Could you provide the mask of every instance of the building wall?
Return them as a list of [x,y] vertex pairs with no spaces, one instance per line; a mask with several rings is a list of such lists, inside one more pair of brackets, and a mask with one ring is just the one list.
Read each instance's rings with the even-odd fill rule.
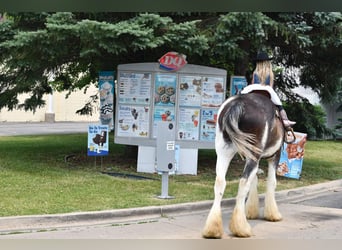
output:
[[[48,95],[44,96],[44,100],[46,101],[46,105],[44,107],[37,109],[35,113],[31,111],[26,112],[22,110],[17,110],[9,111],[5,108],[1,109],[0,114],[0,122],[42,122],[46,121],[46,114],[54,114],[54,121],[59,122],[63,121],[78,122],[99,122],[99,113],[97,109],[92,116],[84,115],[80,115],[76,114],[76,110],[82,108],[87,101],[91,95],[98,93],[98,89],[93,85],[88,88],[86,93],[84,93],[84,89],[71,93],[67,99],[66,96],[67,92],[57,92],[53,93],[52,98]],[[27,94],[24,94],[19,97],[20,102],[24,101],[28,96]]]
[[[327,127],[334,129],[339,123],[338,119],[341,118],[342,118],[342,112],[336,112],[340,104],[335,103],[337,104],[332,104],[328,105],[326,104],[322,105],[326,112],[327,118]],[[342,131],[340,128],[339,132],[342,133]]]

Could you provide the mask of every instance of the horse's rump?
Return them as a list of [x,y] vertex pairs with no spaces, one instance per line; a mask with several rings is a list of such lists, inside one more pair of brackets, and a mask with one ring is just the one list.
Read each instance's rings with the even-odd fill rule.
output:
[[223,138],[226,143],[233,143],[237,149],[240,155],[256,160],[257,156],[261,155],[265,148],[266,145],[271,143],[262,139],[266,131],[267,134],[276,132],[274,129],[277,121],[276,114],[276,109],[273,103],[266,96],[256,93],[250,93],[232,97],[225,102],[219,112],[219,117],[218,122],[219,128],[222,133]]

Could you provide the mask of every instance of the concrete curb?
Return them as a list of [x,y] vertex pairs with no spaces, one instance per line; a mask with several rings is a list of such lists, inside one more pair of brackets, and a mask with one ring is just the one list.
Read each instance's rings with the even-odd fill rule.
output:
[[[0,217],[0,232],[37,230],[51,228],[58,228],[70,226],[81,226],[93,224],[109,224],[107,223],[117,224],[129,221],[134,221],[147,219],[158,218],[168,215],[183,213],[191,213],[196,211],[209,210],[213,202],[212,200],[206,201],[169,205],[123,209],[87,212],[80,212],[60,214],[39,215],[27,216],[22,216]],[[300,200],[307,199],[325,191],[338,189],[342,189],[342,179],[329,182],[298,188],[276,192],[276,198],[279,203],[292,202]],[[231,198],[222,200],[222,207],[225,208],[229,207],[232,208],[235,203],[235,198]],[[260,195],[260,200],[263,200],[264,194]]]

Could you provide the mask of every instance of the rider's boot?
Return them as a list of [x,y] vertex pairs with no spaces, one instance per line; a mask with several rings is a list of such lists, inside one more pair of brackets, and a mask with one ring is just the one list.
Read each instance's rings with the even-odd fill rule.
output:
[[287,116],[286,111],[282,108],[278,111],[280,112],[280,116],[286,129],[288,129],[295,124],[297,123],[293,121],[291,121],[289,120]]

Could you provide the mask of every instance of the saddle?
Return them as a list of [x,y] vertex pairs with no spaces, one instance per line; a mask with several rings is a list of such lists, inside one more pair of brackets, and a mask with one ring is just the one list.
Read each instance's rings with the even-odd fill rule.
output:
[[269,98],[270,100],[271,98],[271,97],[270,93],[266,90],[253,90],[249,93],[255,93],[263,95]]

